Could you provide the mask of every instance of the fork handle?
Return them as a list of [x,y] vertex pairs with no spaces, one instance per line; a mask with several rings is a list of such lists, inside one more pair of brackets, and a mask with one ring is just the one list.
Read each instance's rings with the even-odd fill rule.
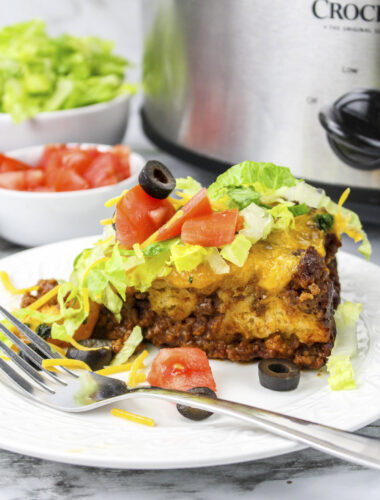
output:
[[316,449],[348,461],[380,470],[380,440],[351,433],[331,427],[282,414],[222,399],[214,399],[203,396],[171,390],[156,388],[140,388],[132,391],[137,396],[163,399],[234,417],[256,425],[277,435],[297,441]]

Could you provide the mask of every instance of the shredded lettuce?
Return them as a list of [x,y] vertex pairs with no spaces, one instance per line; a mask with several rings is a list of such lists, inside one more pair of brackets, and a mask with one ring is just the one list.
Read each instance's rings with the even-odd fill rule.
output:
[[295,224],[295,218],[293,214],[289,209],[289,203],[283,203],[275,206],[269,211],[273,218],[274,222],[273,228],[283,230],[289,228],[287,227],[293,228]]
[[176,181],[176,189],[180,190],[185,193],[192,196],[196,194],[202,187],[200,183],[191,177],[189,176],[186,178],[177,178]]
[[[352,211],[344,207],[340,207],[340,212],[346,220],[346,227],[343,228],[343,232],[345,232],[349,237],[353,238],[355,242],[362,242],[358,249],[359,252],[368,260],[372,253],[372,247],[364,230],[363,229],[358,215]],[[338,210],[336,210],[337,204],[334,204],[334,210],[336,215]],[[330,213],[334,213],[333,212],[329,210]]]
[[178,272],[187,271],[191,271],[204,261],[206,257],[210,254],[210,249],[197,245],[184,244],[180,243],[171,247],[171,261],[175,267]]
[[215,274],[225,274],[229,273],[230,269],[230,267],[221,256],[217,248],[212,248],[210,252],[207,256],[206,258],[207,262],[212,270]]
[[325,192],[321,189],[316,188],[310,185],[303,181],[298,181],[294,186],[287,188],[282,189],[278,194],[281,198],[290,201],[295,201],[301,204],[304,203],[308,206],[314,208],[320,208],[326,201],[331,200],[325,194]]
[[240,210],[244,209],[252,203],[255,203],[259,205],[263,205],[260,200],[261,194],[257,191],[256,191],[254,187],[243,187],[239,188],[231,187],[227,191],[227,195],[229,199],[229,205],[233,208],[237,207]]
[[233,242],[223,247],[220,253],[221,256],[225,259],[240,267],[242,267],[246,261],[252,244],[249,239],[242,234],[238,234],[234,239]]
[[324,208],[331,215],[335,216],[339,214],[345,223],[340,226],[340,231],[347,234],[357,242],[361,241],[358,251],[369,260],[372,250],[371,245],[365,232],[362,227],[360,220],[357,214],[350,210],[334,202],[325,194],[324,190],[315,188],[303,181],[298,181],[296,185],[285,189],[278,189],[278,195],[279,199],[285,199],[293,202],[304,203],[313,208]]
[[[81,326],[86,319],[88,314],[85,308],[83,293],[83,289],[75,287],[72,283],[66,282],[61,285],[58,291],[57,300],[62,318],[63,322],[53,322],[51,330],[51,335],[53,339],[58,339],[64,341],[68,341],[68,337],[73,337],[78,328]],[[48,320],[43,322],[48,323]]]
[[310,212],[310,208],[304,203],[303,203],[296,205],[292,206],[288,206],[288,209],[295,217],[300,216],[306,214]]
[[357,347],[356,324],[362,310],[362,305],[359,303],[353,303],[348,301],[339,305],[335,313],[335,317],[337,333],[333,349],[327,363],[327,369],[330,375],[328,382],[332,390],[350,390],[356,388],[356,384],[351,360],[357,353]]
[[170,251],[165,251],[153,257],[147,257],[144,263],[139,264],[133,269],[126,273],[126,287],[133,287],[137,290],[144,292],[149,289],[152,283],[155,279],[167,276],[173,269],[169,266],[170,258]]
[[273,227],[273,219],[270,213],[266,210],[258,206],[254,202],[240,212],[240,213],[244,218],[244,228],[238,232],[248,238],[251,243],[255,243],[261,239],[265,239],[271,231]]
[[87,287],[90,299],[98,303],[103,304],[111,311],[118,315],[121,310],[127,286],[127,275],[126,271],[135,267],[145,261],[144,257],[130,256],[125,257],[121,254],[118,243],[111,250],[111,254],[105,257],[104,250],[100,245],[95,246],[91,249],[87,249],[75,259],[74,270],[69,280],[78,287]]
[[137,347],[143,340],[142,330],[140,326],[135,326],[132,331],[128,338],[124,343],[120,351],[115,356],[110,364],[112,366],[125,364],[132,355]]
[[173,238],[165,241],[154,243],[153,243],[142,250],[144,256],[152,257],[166,251],[170,250],[171,247],[175,245],[181,240],[178,236],[177,238]]
[[290,187],[296,184],[296,180],[287,167],[278,166],[271,163],[246,161],[230,168],[218,177],[214,183],[208,188],[208,193],[211,199],[218,199],[228,193],[231,197],[232,188],[253,187],[256,191],[258,183],[266,188],[273,189],[277,189],[286,186]]
[[7,26],[0,30],[0,112],[9,113],[16,124],[41,112],[69,109],[111,100],[121,94],[136,92],[136,86],[123,82],[128,62],[123,58],[112,53],[114,43],[94,36],[77,37],[65,34],[52,38],[47,35],[45,23],[41,20],[36,19]]

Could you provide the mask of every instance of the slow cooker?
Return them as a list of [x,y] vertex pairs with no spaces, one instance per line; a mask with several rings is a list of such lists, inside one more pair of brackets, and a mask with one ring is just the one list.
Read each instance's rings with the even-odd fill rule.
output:
[[209,169],[220,170],[246,159],[272,162],[290,167],[295,175],[337,192],[349,185],[353,188],[352,201],[380,204],[380,2],[372,0],[289,0],[147,0],[144,5],[143,126],[147,135],[162,148],[184,159]]

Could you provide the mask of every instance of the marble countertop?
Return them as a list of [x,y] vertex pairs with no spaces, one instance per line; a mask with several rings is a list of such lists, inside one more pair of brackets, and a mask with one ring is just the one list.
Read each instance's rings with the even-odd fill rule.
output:
[[[269,499],[276,498],[300,500],[307,496],[308,500],[323,498],[332,498],[335,494],[344,493],[345,500],[355,500],[365,493],[366,500],[377,500],[380,487],[380,473],[339,460],[310,449],[262,460],[239,464],[204,468],[162,471],[101,469],[55,463],[0,450],[0,499],[12,500],[85,499],[99,500],[104,498],[121,499],[167,500],[181,498],[209,500],[219,498],[241,498]],[[138,111],[139,103],[137,99],[132,115],[131,123],[126,139],[131,146],[147,158],[157,158],[165,162],[177,176],[191,175],[205,183],[211,182],[215,174],[184,163],[158,150],[142,135]],[[365,225],[374,248],[372,261],[380,265],[380,226]],[[0,239],[0,258],[23,249]],[[363,433],[380,438],[380,420],[363,429]],[[346,240],[343,250],[355,253],[354,245]]]

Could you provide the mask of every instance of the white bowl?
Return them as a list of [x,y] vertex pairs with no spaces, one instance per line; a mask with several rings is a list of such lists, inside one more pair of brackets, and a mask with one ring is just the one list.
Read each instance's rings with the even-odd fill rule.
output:
[[110,101],[83,107],[51,112],[43,112],[16,125],[9,114],[0,113],[0,151],[6,151],[34,145],[60,142],[65,143],[73,142],[80,143],[92,143],[115,144],[120,143],[125,133],[128,122],[131,95],[122,95]]
[[[62,192],[33,192],[10,190],[0,188],[0,236],[15,243],[25,246],[36,246],[76,237],[101,233],[102,229],[100,223],[101,219],[112,217],[115,207],[105,208],[104,203],[108,200],[119,195],[122,191],[131,187],[138,182],[138,175],[145,163],[144,157],[132,152],[130,158],[131,177],[113,185],[85,190]],[[7,155],[34,166],[42,154],[44,146],[35,146],[9,152]],[[81,144],[80,147],[84,149],[95,147],[101,151],[107,151],[112,146],[93,144]]]

